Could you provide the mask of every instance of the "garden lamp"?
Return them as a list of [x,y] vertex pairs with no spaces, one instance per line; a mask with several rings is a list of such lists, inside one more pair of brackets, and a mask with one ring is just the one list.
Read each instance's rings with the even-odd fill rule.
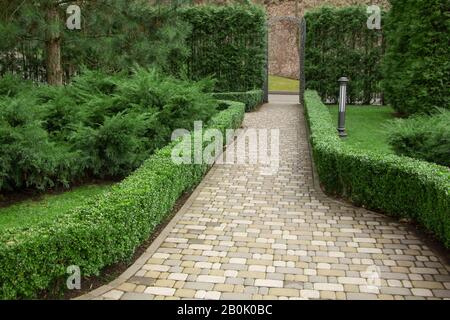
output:
[[343,138],[347,136],[346,132],[345,131],[345,121],[346,101],[347,99],[346,94],[347,88],[347,84],[349,81],[347,77],[341,77],[338,81],[340,85],[339,96],[339,112],[338,123],[338,127],[337,129],[340,137]]

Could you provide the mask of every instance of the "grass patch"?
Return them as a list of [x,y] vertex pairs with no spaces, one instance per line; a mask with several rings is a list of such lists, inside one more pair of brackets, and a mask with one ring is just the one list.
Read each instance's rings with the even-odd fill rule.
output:
[[297,80],[271,75],[269,75],[269,91],[281,91],[298,92],[299,90],[299,81]]
[[[354,106],[347,106],[346,115],[346,130],[348,135],[349,136],[342,141],[353,148],[361,150],[371,150],[389,154],[395,154],[388,143],[388,133],[384,126],[388,120],[394,119],[394,111],[391,107],[385,106]],[[327,107],[337,128],[338,114],[338,106],[333,105]]]
[[15,204],[6,207],[0,208],[0,230],[17,227],[28,227],[45,221],[49,221],[62,214],[74,208],[84,204],[93,197],[111,189],[112,184],[94,184],[78,187],[66,192],[58,194],[50,194],[44,195],[38,199],[28,200]]

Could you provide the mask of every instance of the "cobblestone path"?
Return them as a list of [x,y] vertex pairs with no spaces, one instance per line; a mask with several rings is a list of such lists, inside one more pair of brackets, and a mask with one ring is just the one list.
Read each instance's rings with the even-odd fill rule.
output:
[[81,297],[91,299],[176,299],[180,298],[219,299],[417,299],[450,298],[450,267],[409,227],[380,214],[337,202],[327,197],[315,187],[303,111],[295,102],[297,97],[278,96],[278,101],[265,105],[258,111],[246,114],[243,128],[280,128],[280,165],[276,175],[263,175],[258,165],[242,165],[216,164],[183,207],[141,258],[116,280]]

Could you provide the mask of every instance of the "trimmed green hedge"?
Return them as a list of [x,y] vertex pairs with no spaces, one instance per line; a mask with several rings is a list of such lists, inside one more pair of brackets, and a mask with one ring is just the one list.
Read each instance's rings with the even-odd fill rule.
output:
[[386,43],[386,53],[383,59],[383,80],[382,84],[387,102],[397,111],[404,114],[425,113],[433,113],[436,107],[450,109],[450,48],[449,44],[450,24],[450,4],[448,0],[391,0],[391,9],[388,14],[385,25]]
[[[61,288],[65,284],[66,268],[71,265],[79,265],[83,276],[98,275],[101,269],[109,265],[129,259],[137,248],[166,216],[170,212],[180,195],[197,184],[208,169],[208,165],[177,165],[172,162],[171,154],[175,141],[153,154],[140,168],[122,182],[115,186],[113,190],[93,200],[88,204],[61,216],[57,220],[29,228],[8,230],[0,235],[0,299],[35,297],[42,290],[56,287]],[[240,127],[244,114],[244,104],[237,102],[228,102],[229,107],[213,117],[210,121],[208,127],[222,130]]]
[[422,115],[418,114],[406,119],[396,119],[390,122],[388,129],[388,141],[392,148],[398,155],[402,155],[439,164],[445,166],[450,167],[450,109],[440,109],[432,115]]
[[445,167],[410,158],[365,151],[352,150],[340,141],[328,111],[316,91],[306,91],[305,100],[307,117],[311,133],[311,141],[314,159],[320,180],[325,192],[348,199],[357,205],[384,212],[397,217],[405,217],[410,218],[419,223],[441,240],[446,247],[450,248],[450,170]]
[[261,104],[263,102],[263,98],[264,92],[259,89],[249,91],[245,92],[234,92],[216,93],[212,94],[216,99],[225,100],[236,101],[244,103],[246,107],[246,112],[251,111]]

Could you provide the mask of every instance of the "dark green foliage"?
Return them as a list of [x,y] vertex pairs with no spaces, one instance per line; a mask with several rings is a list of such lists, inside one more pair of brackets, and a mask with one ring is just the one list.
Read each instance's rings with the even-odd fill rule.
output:
[[450,167],[450,110],[441,109],[439,112],[432,116],[415,116],[408,119],[397,119],[389,128],[389,142],[397,154],[436,163]]
[[25,81],[16,75],[11,74],[7,73],[2,77],[0,77],[0,99],[2,99],[6,96],[13,97],[20,93],[21,92],[30,89],[31,85],[31,83],[27,81]]
[[[190,34],[191,29],[189,24],[180,20],[175,6],[181,1],[168,2],[163,5],[151,6],[147,0],[101,0],[76,2],[80,7],[82,16],[81,23],[81,30],[69,30],[65,25],[67,17],[66,10],[71,1],[66,1],[59,5],[57,0],[28,0],[26,1],[12,1],[6,5],[1,4],[0,21],[0,37],[2,41],[0,45],[0,76],[9,71],[21,73],[24,78],[45,82],[46,74],[46,45],[45,36],[49,30],[59,30],[61,37],[61,56],[65,82],[69,82],[72,77],[78,73],[83,65],[91,69],[113,72],[120,70],[129,70],[136,64],[146,67],[152,66],[172,74],[180,74],[184,61],[189,57],[190,49],[187,45],[187,38]],[[46,18],[47,7],[57,6],[59,15],[59,24],[53,26]]]
[[247,113],[248,112],[253,110],[262,103],[263,99],[263,91],[259,89],[249,91],[245,92],[234,92],[214,93],[213,95],[216,99],[223,100],[228,100],[241,102],[245,104]]
[[381,77],[380,62],[383,52],[383,35],[381,30],[369,30],[366,24],[368,17],[365,6],[353,6],[344,8],[324,7],[306,12],[305,16],[306,22],[305,72],[307,89],[317,90],[323,100],[332,103],[337,103],[339,91],[338,79],[343,76],[349,77],[350,81],[347,93],[349,103],[355,104],[359,103],[368,104],[381,92],[380,85]]
[[[28,228],[6,230],[0,234],[0,299],[25,298],[34,297],[42,290],[49,289],[57,283],[64,284],[67,275],[66,268],[71,265],[79,265],[83,276],[98,275],[103,268],[115,263],[127,261],[142,242],[168,214],[181,194],[196,185],[207,171],[207,165],[189,164],[176,165],[170,157],[176,143],[172,143],[158,151],[144,162],[142,166],[126,179],[113,187],[111,191],[93,199],[86,205],[62,215],[56,220]],[[209,122],[208,128],[217,128],[223,132],[227,129],[239,127],[244,115],[244,104],[236,102],[228,102],[228,108],[214,116]]]
[[436,108],[450,108],[450,5],[448,0],[391,0],[391,9],[388,15],[385,29],[387,50],[383,62],[383,87],[386,99],[397,111],[404,114],[425,113],[431,113]]
[[210,75],[218,80],[214,91],[221,92],[239,92],[262,88],[264,83],[266,59],[266,36],[267,32],[265,11],[262,7],[251,5],[216,6],[212,5],[185,7],[179,11],[181,18],[192,25],[192,32],[188,40],[191,48],[191,55],[188,62],[188,73],[191,78],[198,80]]
[[0,155],[1,170],[0,175],[0,190],[20,190],[26,188],[42,190],[59,185],[67,186],[71,182],[89,177],[123,177],[136,168],[156,149],[163,146],[169,142],[172,131],[179,128],[192,129],[194,120],[207,121],[216,111],[217,101],[207,92],[211,91],[212,82],[208,80],[194,82],[166,77],[155,71],[137,68],[132,75],[118,74],[110,76],[98,71],[86,71],[75,79],[71,84],[64,87],[43,86],[31,88],[15,97],[0,99],[0,144],[1,148]]
[[27,97],[20,97],[16,98],[8,98],[0,100],[0,190],[25,189],[34,189],[43,190],[61,184],[65,186],[79,174],[76,160],[77,152],[71,152],[67,144],[57,144],[51,141],[47,131],[43,127],[34,99]]
[[[149,6],[148,0],[95,0],[80,3],[82,15],[82,30],[78,31],[67,30],[64,25],[66,4],[59,6],[60,16],[62,63],[65,82],[69,82],[80,70],[81,66],[110,73],[122,70],[128,71],[136,64],[145,67],[151,66],[178,77],[188,76],[195,81],[210,76],[217,79],[215,91],[219,92],[236,91],[244,91],[262,88],[265,79],[266,51],[266,16],[263,8],[252,4],[219,6],[212,5],[192,6],[177,6],[183,2],[175,1],[171,4]],[[51,26],[45,21],[45,8],[36,4],[37,0],[32,0],[19,7],[19,3],[10,5],[4,13],[0,15],[0,37],[3,41],[0,45],[0,75],[10,71],[21,73],[24,78],[45,81],[46,72],[45,59],[45,42],[43,37]]]
[[423,226],[441,240],[446,247],[450,247],[450,170],[445,167],[409,158],[367,151],[359,151],[347,146],[339,140],[329,112],[315,91],[307,91],[305,95],[306,111],[311,133],[311,138],[314,160],[322,186],[327,193],[340,196],[350,200],[357,205],[381,211],[397,217],[410,218]]

